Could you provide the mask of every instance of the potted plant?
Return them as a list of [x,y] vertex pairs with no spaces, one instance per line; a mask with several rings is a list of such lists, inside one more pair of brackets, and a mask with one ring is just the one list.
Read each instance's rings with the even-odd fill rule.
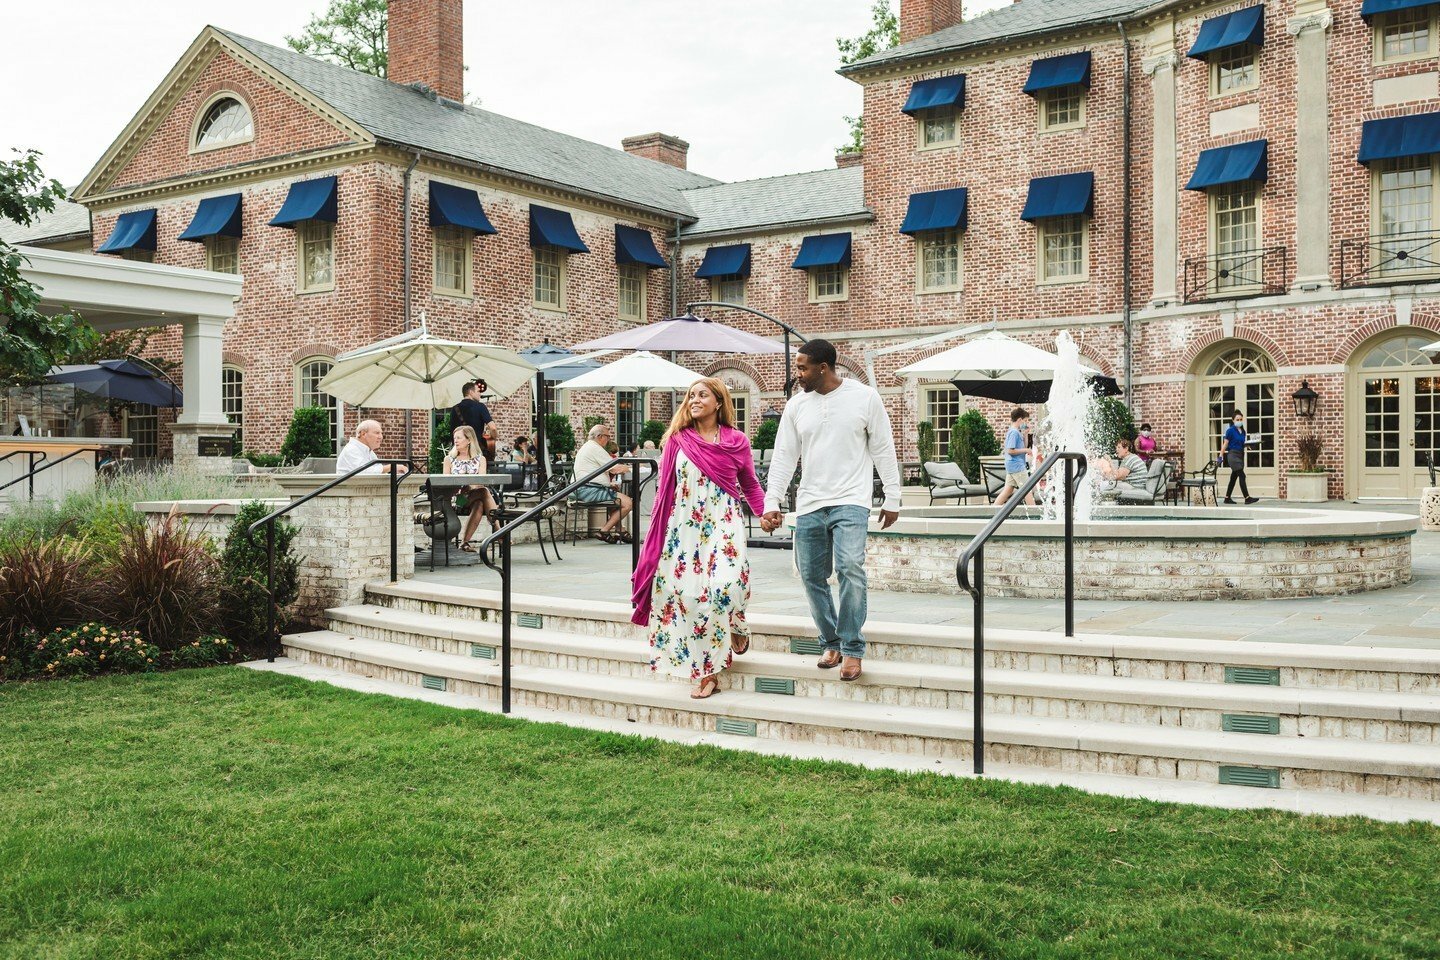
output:
[[1296,444],[1298,464],[1289,472],[1286,501],[1308,503],[1328,501],[1328,472],[1319,465],[1324,446],[1323,441],[1314,435],[1299,438]]

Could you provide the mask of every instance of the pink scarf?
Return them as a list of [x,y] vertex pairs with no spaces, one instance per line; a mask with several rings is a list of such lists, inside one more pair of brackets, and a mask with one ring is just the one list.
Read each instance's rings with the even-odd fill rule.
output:
[[708,443],[691,427],[671,436],[665,444],[660,464],[651,522],[632,581],[632,623],[644,626],[649,623],[653,582],[676,499],[676,469],[680,450],[710,480],[739,502],[747,503],[757,516],[764,512],[764,495],[756,475],[749,441],[743,433],[728,426],[721,426],[718,443]]

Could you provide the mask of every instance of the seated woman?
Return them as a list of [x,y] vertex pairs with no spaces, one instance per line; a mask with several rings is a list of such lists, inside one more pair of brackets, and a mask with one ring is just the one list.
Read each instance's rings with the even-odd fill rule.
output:
[[[456,428],[452,437],[452,446],[444,461],[444,473],[448,475],[479,475],[487,472],[487,463],[473,429],[466,424]],[[481,486],[465,486],[458,491],[473,505],[466,522],[460,547],[464,552],[475,552],[475,547],[470,543],[482,518],[491,517],[498,507],[489,488]],[[496,524],[492,518],[492,528]]]
[[1130,440],[1122,438],[1116,441],[1115,451],[1116,463],[1106,459],[1099,460],[1098,467],[1102,481],[1099,488],[1102,496],[1119,494],[1122,482],[1136,488],[1144,488],[1148,479],[1148,468],[1144,461],[1132,451]]
[[534,464],[536,460],[533,447],[528,438],[523,435],[515,437],[511,458],[512,462],[530,465]]

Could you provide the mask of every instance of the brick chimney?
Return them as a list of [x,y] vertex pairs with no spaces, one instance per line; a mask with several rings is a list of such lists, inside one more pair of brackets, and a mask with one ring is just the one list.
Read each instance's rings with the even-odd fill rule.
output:
[[962,0],[900,0],[900,42],[904,43],[917,38],[929,35],[962,22]]
[[673,135],[655,132],[624,138],[621,143],[623,150],[630,154],[683,169],[687,169],[687,162],[689,143]]
[[388,0],[388,80],[403,84],[424,84],[443,97],[456,101],[463,101],[463,49],[462,0]]
[[855,151],[842,151],[835,154],[835,162],[837,168],[842,169],[863,165],[863,153]]

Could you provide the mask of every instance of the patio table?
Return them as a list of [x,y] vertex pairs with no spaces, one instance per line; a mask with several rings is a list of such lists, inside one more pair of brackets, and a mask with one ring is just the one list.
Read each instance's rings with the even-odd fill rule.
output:
[[441,543],[445,544],[445,566],[450,566],[449,539],[463,528],[463,522],[455,511],[453,501],[460,488],[467,486],[483,486],[493,489],[499,506],[505,485],[513,479],[508,473],[466,474],[431,474],[426,477],[424,488],[433,512],[439,514],[438,522],[432,521],[428,533],[431,539],[430,566],[433,572],[436,551]]

